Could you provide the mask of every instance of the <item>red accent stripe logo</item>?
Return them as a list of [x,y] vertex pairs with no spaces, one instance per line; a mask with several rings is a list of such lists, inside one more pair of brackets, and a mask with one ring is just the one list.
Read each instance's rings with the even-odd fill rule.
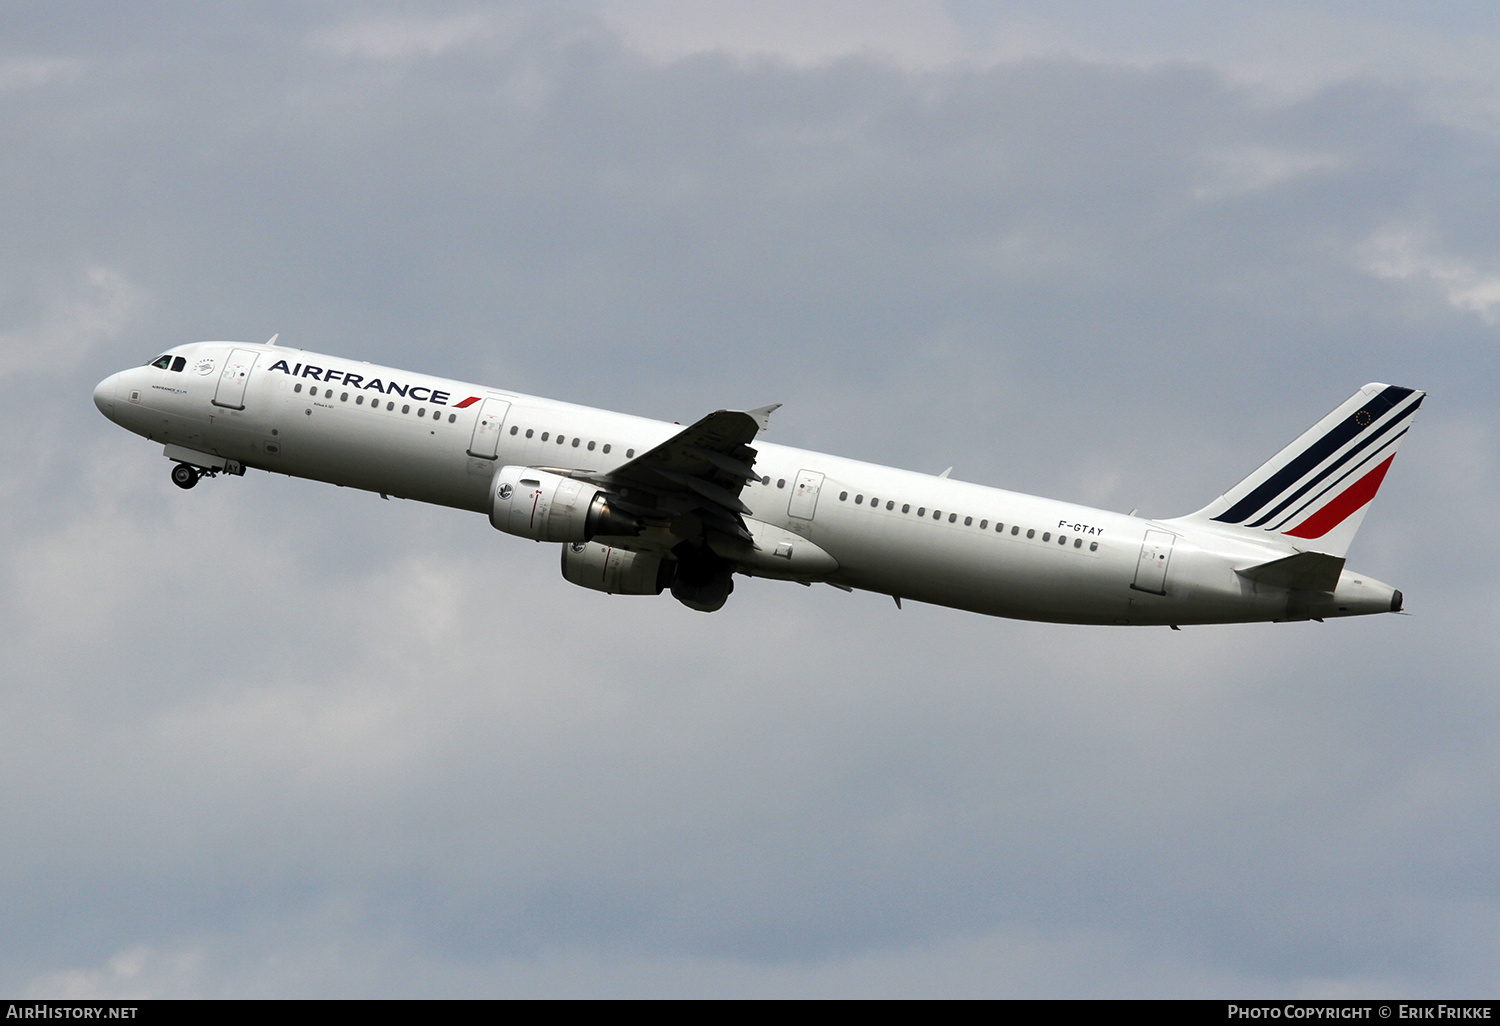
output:
[[475,403],[480,401],[480,397],[476,396],[470,396],[462,401],[453,405],[453,409],[463,409]]
[[1295,529],[1283,532],[1289,536],[1309,539],[1322,537],[1374,498],[1393,459],[1394,453],[1373,470],[1320,509]]

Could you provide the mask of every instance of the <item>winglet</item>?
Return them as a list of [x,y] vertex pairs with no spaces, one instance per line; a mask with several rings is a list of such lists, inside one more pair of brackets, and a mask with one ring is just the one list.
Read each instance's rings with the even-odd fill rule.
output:
[[748,415],[754,419],[760,431],[768,430],[769,420],[770,415],[776,410],[780,408],[782,404],[777,403],[752,410],[746,411]]
[[950,466],[938,475],[937,475],[939,479],[947,479],[954,468]]
[[266,345],[271,346],[275,346],[279,337],[279,333],[276,333],[269,339]]

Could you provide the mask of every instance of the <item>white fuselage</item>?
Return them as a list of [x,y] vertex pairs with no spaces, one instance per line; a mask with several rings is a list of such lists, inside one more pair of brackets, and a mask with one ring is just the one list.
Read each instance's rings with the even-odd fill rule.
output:
[[[1198,522],[1156,521],[755,440],[755,479],[739,495],[754,520],[811,541],[837,565],[814,574],[761,574],[868,590],[907,599],[1013,618],[1092,624],[1186,624],[1296,619],[1389,611],[1395,591],[1345,570],[1336,590],[1319,600],[1244,578],[1235,571],[1295,553],[1284,540]],[[252,344],[204,342],[171,349],[187,361],[183,371],[147,366],[123,371],[101,382],[94,396],[102,412],[122,427],[168,446],[168,456],[187,451],[254,468],[483,513],[489,512],[495,468],[507,465],[607,472],[675,435],[678,425],[313,353]],[[494,455],[473,455],[478,418],[491,397],[507,402]],[[223,366],[235,351],[255,356],[236,402],[215,404]],[[823,476],[810,501],[805,489],[794,517],[792,501],[805,474]]]

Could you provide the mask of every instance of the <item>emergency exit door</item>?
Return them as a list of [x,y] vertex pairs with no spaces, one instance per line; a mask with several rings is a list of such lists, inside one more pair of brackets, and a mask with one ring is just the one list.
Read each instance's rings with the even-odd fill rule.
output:
[[1132,588],[1142,591],[1161,595],[1165,595],[1165,580],[1175,535],[1168,532],[1147,530],[1139,556],[1136,576]]
[[788,512],[790,516],[806,520],[813,519],[824,475],[818,472],[803,470],[798,474],[790,500]]
[[474,428],[468,452],[471,456],[492,460],[497,458],[502,426],[510,405],[508,401],[491,397],[485,399]]
[[253,351],[236,349],[232,351],[223,368],[212,403],[217,406],[239,410],[245,409],[244,397],[250,373],[259,354]]

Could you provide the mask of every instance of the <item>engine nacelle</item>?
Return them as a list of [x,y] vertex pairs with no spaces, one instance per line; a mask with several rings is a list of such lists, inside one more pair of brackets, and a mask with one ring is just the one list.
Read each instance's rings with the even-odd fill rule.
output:
[[672,580],[674,564],[657,556],[603,545],[595,542],[575,542],[562,545],[562,574],[566,580],[580,586],[613,594],[636,595],[659,595]]
[[640,533],[641,525],[638,520],[611,507],[611,496],[588,482],[526,467],[503,466],[494,473],[490,493],[490,519],[493,526],[501,531],[540,541],[569,542],[586,542],[599,535],[632,536]]

